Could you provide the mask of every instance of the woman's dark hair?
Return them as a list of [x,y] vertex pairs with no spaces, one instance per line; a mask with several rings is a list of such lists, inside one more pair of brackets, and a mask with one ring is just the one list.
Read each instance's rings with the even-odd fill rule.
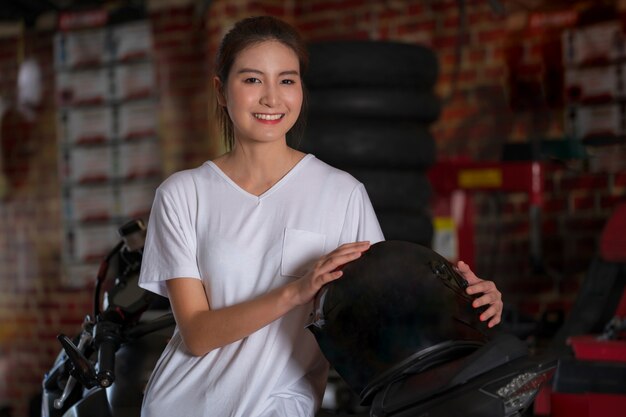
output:
[[[231,30],[224,36],[217,52],[215,72],[223,87],[226,85],[231,68],[237,56],[241,51],[254,44],[266,41],[276,41],[280,42],[294,51],[298,58],[300,67],[301,80],[308,66],[308,53],[304,41],[296,30],[285,22],[271,16],[248,17],[237,22]],[[219,124],[228,150],[232,149],[234,142],[234,129],[226,107],[218,105],[216,111]],[[303,97],[302,107],[298,119],[287,135],[289,143],[298,143],[304,131],[306,119],[307,100],[305,87],[302,83]]]

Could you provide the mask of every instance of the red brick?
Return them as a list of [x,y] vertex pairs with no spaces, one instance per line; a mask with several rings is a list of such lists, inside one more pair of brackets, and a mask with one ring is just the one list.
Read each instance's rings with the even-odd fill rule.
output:
[[361,6],[367,6],[367,0],[343,0],[341,1],[322,1],[314,3],[307,11],[312,14],[323,11],[353,10],[357,9]]
[[316,31],[322,29],[327,29],[335,26],[335,19],[324,18],[310,21],[308,22],[298,24],[298,29],[303,32],[309,32]]
[[443,36],[433,39],[433,48],[437,49],[442,48],[444,49],[449,48],[456,48],[459,44],[463,45],[467,45],[471,43],[469,35],[459,37],[455,35],[453,36]]
[[481,49],[473,49],[466,53],[466,58],[468,62],[475,63],[484,63],[488,54],[484,48],[479,48]]
[[310,41],[321,41],[344,40],[369,40],[370,36],[369,32],[363,30],[359,31],[356,31],[349,33],[338,34],[322,32],[310,35],[306,38]]
[[425,8],[424,3],[418,0],[412,4],[410,4],[406,12],[407,15],[412,16],[419,16],[425,13]]
[[458,59],[456,52],[452,50],[448,50],[444,51],[437,51],[439,63],[442,69],[446,68],[450,70],[455,67]]
[[470,116],[476,115],[476,108],[468,106],[466,107],[444,107],[441,117],[441,119],[449,120],[454,119],[465,119]]
[[430,4],[430,7],[433,11],[443,13],[448,13],[452,12],[453,13],[458,12],[458,2],[454,0],[440,0]]
[[[383,9],[377,13],[377,18],[383,20],[394,19],[405,15],[403,12],[395,9]],[[410,16],[413,13],[409,13]]]
[[491,10],[487,11],[483,11],[473,12],[468,13],[468,17],[467,19],[469,25],[474,26],[482,23],[486,23],[494,25],[497,24],[503,24],[502,19],[495,16],[493,12]]
[[442,24],[444,28],[459,28],[461,24],[461,21],[460,16],[452,16],[448,17],[445,17]]
[[488,30],[479,32],[477,36],[477,41],[480,43],[501,42],[505,41],[508,35],[509,35],[506,29],[494,29],[492,30]]
[[158,21],[160,18],[165,20],[175,18],[180,18],[193,19],[195,11],[193,6],[178,6],[176,7],[164,8],[151,12],[149,16],[151,22]]
[[499,67],[487,68],[482,71],[482,73],[486,79],[491,81],[495,81],[499,80],[503,78],[507,75],[507,69],[502,66],[497,66]]
[[390,39],[390,29],[387,27],[381,27],[379,30],[378,35],[378,39],[381,41],[385,41]]
[[161,51],[165,52],[169,50],[175,50],[182,47],[183,48],[195,49],[198,48],[194,45],[190,44],[190,40],[188,34],[184,32],[178,33],[170,33],[166,35],[158,36],[153,38],[154,49],[157,51],[161,52]]
[[544,68],[542,64],[538,63],[523,63],[509,68],[509,72],[512,78],[519,79],[531,79],[533,80],[539,78],[543,75]]
[[238,16],[240,12],[240,8],[236,5],[226,3],[225,7],[223,9],[223,13],[228,17],[233,17]]
[[193,21],[184,19],[173,19],[164,21],[157,25],[154,25],[152,31],[159,34],[159,36],[165,36],[172,33],[183,33],[189,31],[193,31],[195,28],[195,24]]
[[440,75],[438,82],[443,83],[451,83],[454,79],[456,82],[471,83],[475,82],[477,79],[477,72],[474,70],[464,70],[458,73],[445,73]]

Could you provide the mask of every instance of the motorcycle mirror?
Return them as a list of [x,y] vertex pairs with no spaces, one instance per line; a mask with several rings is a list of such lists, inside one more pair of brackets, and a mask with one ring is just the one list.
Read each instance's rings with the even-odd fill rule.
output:
[[146,227],[144,223],[141,219],[135,219],[123,225],[118,229],[118,233],[123,239],[128,250],[132,252],[136,251],[140,251],[143,247],[145,242],[146,232]]

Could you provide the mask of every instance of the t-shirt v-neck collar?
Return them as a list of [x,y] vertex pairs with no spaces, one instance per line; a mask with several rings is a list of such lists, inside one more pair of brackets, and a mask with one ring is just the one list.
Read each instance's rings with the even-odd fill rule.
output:
[[212,161],[206,161],[205,163],[210,167],[231,186],[236,190],[250,198],[253,198],[260,201],[268,197],[272,194],[291,178],[306,162],[315,156],[311,154],[307,154],[297,163],[281,178],[267,190],[258,196],[243,189],[225,173]]

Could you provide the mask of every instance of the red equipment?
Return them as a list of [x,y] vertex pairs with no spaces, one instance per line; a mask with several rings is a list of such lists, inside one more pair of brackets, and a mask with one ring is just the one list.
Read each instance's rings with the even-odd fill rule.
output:
[[[481,162],[451,160],[439,162],[430,169],[428,175],[435,194],[434,209],[436,234],[433,248],[451,261],[462,260],[475,269],[474,226],[475,212],[472,199],[475,192],[523,192],[529,196],[529,211],[531,224],[530,233],[530,254],[533,261],[538,263],[541,256],[540,215],[543,202],[544,178],[544,165],[537,161]],[[443,228],[447,228],[451,233],[445,247],[438,246],[437,235]]]
[[[599,254],[593,261],[568,318],[553,340],[551,350],[561,357],[552,385],[538,394],[535,403],[535,415],[549,415],[553,417],[626,417],[626,203],[618,206],[606,224],[601,237]],[[530,234],[530,252],[533,262],[540,263],[541,255],[540,217],[543,204],[544,166],[538,161],[496,162],[445,161],[437,164],[429,171],[429,178],[435,192],[434,208],[436,232],[434,248],[452,261],[460,259],[475,267],[473,194],[478,191],[525,192],[529,196]],[[450,248],[437,247],[437,232],[441,231],[442,225],[436,225],[443,218],[449,221],[442,226],[452,233],[447,240]]]
[[[600,253],[592,265],[583,285],[570,317],[564,326],[564,331],[559,333],[555,339],[559,342],[566,336],[567,343],[573,350],[574,356],[561,359],[554,379],[550,396],[550,415],[554,417],[617,417],[626,415],[626,204],[620,204],[605,226],[601,236]],[[597,332],[598,325],[604,326],[603,333]],[[592,315],[595,306],[600,311]],[[588,327],[587,331],[581,333],[584,327]]]

